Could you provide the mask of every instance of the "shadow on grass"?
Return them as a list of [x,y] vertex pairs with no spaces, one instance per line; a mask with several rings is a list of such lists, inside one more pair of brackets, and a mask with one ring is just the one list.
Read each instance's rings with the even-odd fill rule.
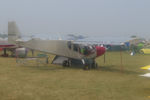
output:
[[48,71],[53,70],[51,71],[57,70],[61,70],[65,69],[61,66],[52,66],[43,65],[39,66],[21,66],[21,67],[33,69],[42,70],[50,70]]
[[[47,65],[49,66],[45,65],[40,65],[42,66],[20,66],[26,68],[30,68],[40,70],[51,70],[52,71],[56,70],[60,70],[75,69],[83,69],[84,71],[83,66],[78,66],[64,67],[60,65]],[[126,74],[138,74],[138,75],[143,73],[141,72],[140,72],[129,70],[123,69],[125,70],[118,69],[114,67],[116,66],[113,65],[109,65],[111,66],[101,66],[95,69],[91,69],[87,71],[93,70],[99,71],[114,72]],[[88,70],[84,70],[86,71]]]
[[61,65],[57,65],[53,64],[51,65],[42,65],[38,66],[34,65],[33,66],[27,65],[23,65],[20,67],[29,68],[41,70],[62,70],[75,69],[80,70],[78,69],[83,69],[84,71],[83,66],[76,66],[64,67]]
[[143,90],[145,94],[149,95],[150,97],[150,88],[144,88]]
[[115,65],[110,65],[112,66],[100,66],[98,69],[98,70],[110,72],[115,72],[127,74],[142,74],[140,72],[134,71],[123,69],[119,68],[121,69],[117,69],[113,66]]

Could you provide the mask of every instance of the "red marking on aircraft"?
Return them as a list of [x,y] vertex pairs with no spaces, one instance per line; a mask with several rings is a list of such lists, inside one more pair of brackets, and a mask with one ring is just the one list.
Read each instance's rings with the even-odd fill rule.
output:
[[96,45],[97,57],[100,56],[102,56],[105,52],[106,51],[105,47],[97,46]]
[[14,47],[16,45],[0,45],[0,48],[5,48]]

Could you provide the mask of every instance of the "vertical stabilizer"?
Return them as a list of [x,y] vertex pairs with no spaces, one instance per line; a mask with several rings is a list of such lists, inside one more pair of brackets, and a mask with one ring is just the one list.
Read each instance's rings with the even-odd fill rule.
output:
[[20,34],[20,32],[17,26],[15,21],[10,21],[12,22],[8,22],[8,40],[10,43],[14,43],[15,41],[21,37]]

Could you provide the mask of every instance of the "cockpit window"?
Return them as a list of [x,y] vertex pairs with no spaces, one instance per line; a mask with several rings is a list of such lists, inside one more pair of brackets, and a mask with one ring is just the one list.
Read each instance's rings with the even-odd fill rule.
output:
[[73,50],[76,51],[80,50],[79,49],[79,45],[78,44],[74,44],[73,46]]
[[71,49],[71,41],[68,41],[68,48]]

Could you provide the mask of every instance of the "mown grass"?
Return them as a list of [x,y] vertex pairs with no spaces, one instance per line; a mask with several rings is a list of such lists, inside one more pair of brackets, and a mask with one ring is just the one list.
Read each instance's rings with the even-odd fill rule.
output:
[[138,75],[148,72],[140,69],[142,66],[150,64],[150,55],[142,55],[138,54],[134,56],[130,56],[128,52],[123,52],[123,71],[121,71],[120,60],[120,52],[108,52],[106,55],[106,64],[103,63],[103,56],[96,59],[99,66],[99,68],[95,70],[88,70],[86,71],[81,68],[64,68],[60,66],[50,64],[46,66],[44,65],[36,66],[36,64],[33,66],[27,64],[23,66],[16,64],[16,58],[6,58],[0,57],[0,100],[149,100],[148,96],[150,96],[150,79],[148,78],[141,77]]

